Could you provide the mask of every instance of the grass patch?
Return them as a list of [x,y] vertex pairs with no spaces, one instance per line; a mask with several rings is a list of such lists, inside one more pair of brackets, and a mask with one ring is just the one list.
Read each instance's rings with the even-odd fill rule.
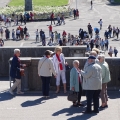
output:
[[[60,6],[67,5],[68,4],[68,0],[33,0],[33,5],[37,6],[35,5],[40,6]],[[26,0],[11,0],[9,4],[7,5],[12,6],[24,6],[24,1]]]

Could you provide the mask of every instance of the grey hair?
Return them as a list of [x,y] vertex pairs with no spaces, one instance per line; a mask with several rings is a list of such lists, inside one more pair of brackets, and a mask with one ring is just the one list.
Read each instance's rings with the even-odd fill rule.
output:
[[99,58],[103,58],[101,59],[105,60],[105,55],[104,54],[100,54],[98,57]]
[[73,63],[74,65],[75,63],[79,64],[79,61],[78,60],[74,60]]
[[18,53],[19,51],[20,53],[20,49],[14,49],[14,54]]

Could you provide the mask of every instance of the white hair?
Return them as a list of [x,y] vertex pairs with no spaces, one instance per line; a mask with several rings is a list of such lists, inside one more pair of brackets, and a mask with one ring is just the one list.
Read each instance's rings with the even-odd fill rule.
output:
[[104,54],[100,54],[98,57],[99,58],[103,58],[101,59],[105,60],[105,55]]
[[79,64],[79,61],[78,60],[74,60],[73,63],[74,65],[75,63]]
[[18,53],[19,51],[20,53],[20,49],[14,49],[14,54]]

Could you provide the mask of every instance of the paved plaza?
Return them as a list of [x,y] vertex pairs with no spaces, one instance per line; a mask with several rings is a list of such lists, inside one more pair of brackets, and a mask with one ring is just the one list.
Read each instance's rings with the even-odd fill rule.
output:
[[[120,27],[120,6],[114,6],[110,5],[108,1],[106,0],[93,0],[93,8],[91,11],[90,6],[90,0],[78,0],[78,2],[77,6],[80,12],[80,18],[76,20],[74,20],[72,16],[71,18],[65,20],[67,24],[59,26],[54,26],[53,24],[53,31],[58,31],[58,33],[62,33],[64,29],[68,33],[70,33],[74,35],[78,35],[78,32],[80,28],[84,28],[82,29],[87,30],[87,26],[90,22],[93,28],[98,27],[99,29],[99,25],[98,23],[99,19],[103,18],[103,28],[100,32],[100,37],[104,39],[104,33],[110,23],[113,26],[118,27],[116,26]],[[26,25],[29,31],[30,35],[30,39],[26,41],[25,40],[17,41],[18,42],[10,40],[6,41],[5,42],[5,48],[7,45],[7,47],[12,45],[13,46],[21,46],[19,47],[27,46],[36,47],[34,46],[39,46],[42,44],[40,43],[35,43],[35,33],[36,29],[43,29],[43,31],[45,31],[45,35],[46,34],[48,41],[49,39],[48,25],[50,25],[50,21],[46,21],[48,22],[31,22]],[[116,41],[116,40],[112,38],[108,41],[110,41],[110,46],[111,44],[114,48],[116,46],[120,52],[120,41]],[[75,8],[76,7],[75,0],[72,0],[71,4],[71,8]],[[18,27],[14,26],[16,27],[12,26],[14,27],[9,27],[10,31],[14,28],[15,29]],[[23,25],[22,27],[24,27]]]
[[[8,93],[9,83],[8,78],[0,78],[0,120],[120,120],[120,92],[118,91],[108,91],[109,98],[109,102],[108,103],[109,107],[98,114],[94,114],[86,115],[82,114],[82,111],[85,110],[85,107],[81,107],[75,108],[72,107],[72,103],[67,101],[67,94],[63,94],[62,90],[59,94],[54,94],[54,91],[50,92],[50,98],[48,99],[43,98],[41,92],[28,92],[23,95],[12,96]],[[93,0],[93,8],[91,11],[90,6],[90,0],[78,0],[78,4],[77,6],[80,12],[80,18],[76,20],[75,21],[72,17],[66,20],[65,19],[66,23],[65,25],[57,26],[53,26],[53,31],[57,31],[61,33],[64,29],[68,33],[70,33],[77,36],[79,28],[84,28],[82,29],[87,30],[87,23],[91,23],[92,27],[99,27],[99,26],[98,22],[101,17],[103,20],[103,28],[100,33],[101,37],[105,38],[104,37],[103,35],[109,24],[116,27],[118,26],[120,29],[120,6],[111,6],[107,0]],[[48,37],[49,34],[48,29],[48,25],[50,25],[50,22],[46,21],[48,22],[31,22],[26,25],[30,33],[30,38],[29,40],[13,41],[11,40],[5,41],[5,46],[3,47],[11,47],[11,45],[15,47],[25,47],[27,46],[36,47],[41,45],[41,43],[35,43],[35,33],[36,29],[43,29]],[[120,56],[120,41],[116,41],[115,39],[111,38],[110,43],[113,47],[117,47],[119,52],[118,56]],[[8,2],[10,0],[0,0],[0,7],[1,7],[5,6]],[[71,5],[72,9],[76,7],[75,0],[72,0]],[[86,98],[84,95],[82,98],[82,103],[86,105]],[[17,28],[15,27],[9,27],[10,31],[14,28],[15,29]]]
[[[11,96],[7,91],[8,87],[9,87],[9,83],[7,80],[7,78],[1,78],[0,86],[0,120],[120,120],[120,92],[116,91],[110,91],[108,92],[109,98],[109,103],[108,101],[109,108],[102,111],[101,110],[99,114],[94,114],[86,115],[82,114],[82,111],[85,110],[85,107],[80,107],[76,108],[72,107],[72,103],[68,101],[67,100],[67,94],[63,94],[62,90],[59,94],[54,94],[54,92],[51,92],[50,94],[50,98],[48,99],[42,98],[41,93],[39,92],[33,93],[29,92],[24,94],[24,95]],[[86,104],[85,97],[82,97],[82,103],[85,104]]]

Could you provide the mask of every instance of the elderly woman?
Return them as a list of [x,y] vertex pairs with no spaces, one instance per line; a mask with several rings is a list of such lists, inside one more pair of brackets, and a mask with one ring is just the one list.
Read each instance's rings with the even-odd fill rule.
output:
[[73,106],[75,107],[79,106],[83,106],[84,105],[80,103],[82,94],[82,79],[79,67],[79,61],[78,60],[74,60],[73,63],[73,67],[70,72],[70,90],[75,91],[78,96],[78,101],[76,102],[77,101],[73,101]]
[[57,88],[56,93],[59,93],[60,89],[60,78],[62,78],[62,80],[64,88],[64,93],[66,93],[66,83],[65,68],[65,60],[64,56],[62,52],[62,48],[60,47],[56,47],[55,50],[55,55],[53,57],[53,62],[55,69],[55,70],[57,74],[56,78],[56,82]]
[[103,109],[109,106],[107,104],[108,99],[107,94],[107,83],[110,82],[111,79],[110,74],[109,67],[106,61],[105,60],[105,56],[103,55],[99,55],[98,57],[100,65],[102,69],[102,84],[101,97],[102,105],[99,107]]
[[46,49],[44,57],[41,59],[40,60],[38,64],[38,75],[41,76],[42,82],[42,92],[44,97],[48,98],[49,96],[49,90],[50,80],[52,76],[52,72],[53,73],[55,77],[56,75],[56,73],[52,62],[51,59],[49,59],[52,53],[51,51],[47,50]]

